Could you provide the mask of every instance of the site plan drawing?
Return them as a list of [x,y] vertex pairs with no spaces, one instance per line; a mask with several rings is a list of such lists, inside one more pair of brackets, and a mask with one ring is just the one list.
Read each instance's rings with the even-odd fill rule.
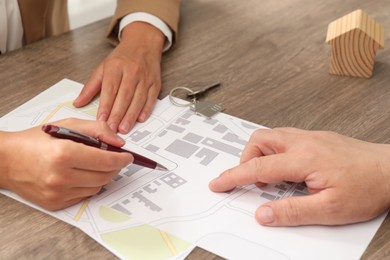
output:
[[[229,259],[254,259],[260,256],[265,259],[356,259],[360,257],[384,219],[385,215],[366,223],[336,227],[314,226],[287,228],[274,228],[261,226],[255,222],[254,213],[257,207],[265,202],[291,196],[304,196],[308,193],[304,184],[287,182],[272,184],[260,189],[254,185],[238,187],[228,193],[212,193],[207,184],[225,170],[238,164],[241,153],[252,132],[262,126],[222,113],[217,114],[210,120],[197,115],[187,107],[178,107],[171,104],[168,98],[158,101],[150,118],[144,123],[137,123],[132,131],[126,135],[121,135],[126,141],[125,148],[144,155],[167,167],[169,171],[163,172],[130,164],[95,196],[69,208],[54,212],[46,211],[26,201],[9,191],[0,190],[4,194],[29,205],[79,228],[120,258],[125,259],[183,259],[196,245]],[[0,122],[0,129],[4,131],[17,131],[65,118],[72,117],[90,120],[95,120],[98,104],[98,100],[78,110],[71,105],[83,85],[73,81],[64,79],[41,94],[2,118]]]

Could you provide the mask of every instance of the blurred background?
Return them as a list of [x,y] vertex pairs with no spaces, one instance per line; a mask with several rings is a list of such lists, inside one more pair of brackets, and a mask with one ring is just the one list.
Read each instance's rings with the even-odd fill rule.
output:
[[68,0],[68,8],[70,20],[70,25],[71,29],[74,29],[96,21],[112,16],[114,12],[116,5],[116,0]]

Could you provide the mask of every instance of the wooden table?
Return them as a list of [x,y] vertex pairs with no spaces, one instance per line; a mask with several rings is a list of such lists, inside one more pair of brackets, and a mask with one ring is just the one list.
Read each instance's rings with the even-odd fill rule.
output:
[[[220,80],[224,86],[207,94],[207,98],[221,102],[226,108],[225,112],[232,115],[270,127],[290,126],[308,129],[332,130],[342,134],[373,142],[390,143],[390,43],[386,38],[385,49],[378,52],[373,79],[363,79],[328,75],[330,48],[325,42],[328,23],[360,7],[383,25],[386,31],[390,32],[390,1],[337,0],[319,1],[302,0],[280,1],[192,0],[182,2],[182,16],[178,41],[173,50],[165,54],[163,60],[163,88],[159,98],[165,97],[174,86]],[[0,57],[0,117],[62,79],[69,78],[79,82],[85,82],[92,71],[113,48],[104,40],[109,20],[104,20],[63,35],[45,40]],[[108,259],[114,256],[78,229],[13,200],[0,195],[0,259]],[[362,259],[383,259],[390,256],[390,219],[389,214],[363,256]],[[219,257],[197,248],[188,259],[210,259]]]

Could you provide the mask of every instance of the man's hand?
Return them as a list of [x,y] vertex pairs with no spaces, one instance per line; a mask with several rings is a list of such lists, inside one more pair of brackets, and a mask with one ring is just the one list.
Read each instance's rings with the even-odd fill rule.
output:
[[107,122],[111,129],[125,134],[129,132],[133,127],[136,121],[143,122],[149,117],[159,94],[161,87],[161,61],[162,51],[165,40],[165,36],[157,29],[151,25],[141,22],[134,22],[126,26],[122,31],[121,40],[119,44],[98,67],[93,73],[85,85],[78,98],[74,102],[74,106],[79,107],[86,105],[100,92],[100,102],[97,117],[98,120]]
[[210,183],[210,189],[217,192],[228,191],[239,185],[256,184],[260,187],[269,183],[277,183],[282,181],[305,182],[311,195],[292,197],[266,203],[258,208],[255,215],[258,223],[269,226],[292,226],[312,224],[335,225],[366,221],[375,217],[389,209],[390,205],[390,145],[369,143],[330,132],[307,131],[291,128],[280,128],[275,130],[265,129],[257,130],[251,137],[242,155],[240,165],[226,171]]

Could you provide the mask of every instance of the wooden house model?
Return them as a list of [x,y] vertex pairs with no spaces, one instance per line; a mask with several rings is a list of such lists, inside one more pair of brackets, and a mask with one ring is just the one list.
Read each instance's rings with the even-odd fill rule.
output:
[[377,49],[384,49],[384,29],[380,24],[361,10],[356,10],[329,24],[326,39],[326,43],[332,45],[330,68],[329,72],[336,75],[368,78],[372,77]]

